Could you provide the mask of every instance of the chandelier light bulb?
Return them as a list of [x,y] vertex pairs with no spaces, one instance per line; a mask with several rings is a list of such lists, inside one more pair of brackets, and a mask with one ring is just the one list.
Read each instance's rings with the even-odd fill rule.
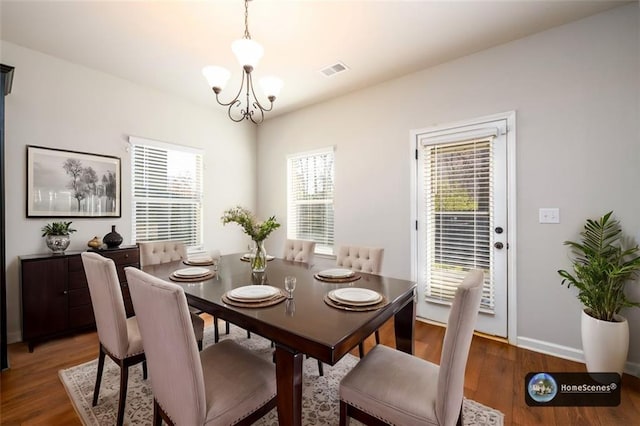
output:
[[281,79],[273,76],[266,76],[260,79],[260,85],[262,88],[264,94],[271,100],[272,96],[274,99],[279,95],[284,83]]
[[225,86],[230,77],[230,71],[222,67],[218,66],[207,66],[203,68],[202,73],[206,79],[208,83],[211,88],[217,88],[221,91]]
[[232,44],[232,50],[241,66],[250,66],[255,69],[264,52],[263,47],[258,43],[250,39],[243,38],[235,41]]

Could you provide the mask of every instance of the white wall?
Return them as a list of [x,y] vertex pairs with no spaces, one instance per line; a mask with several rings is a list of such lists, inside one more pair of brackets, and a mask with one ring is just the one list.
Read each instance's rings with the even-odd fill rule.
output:
[[207,250],[218,248],[225,252],[237,252],[246,248],[246,240],[241,232],[229,226],[224,229],[220,221],[223,210],[239,203],[255,209],[256,170],[255,165],[255,126],[231,123],[224,110],[209,110],[163,93],[6,42],[2,42],[0,60],[5,64],[15,66],[12,92],[6,99],[6,183],[6,231],[8,330],[9,343],[20,339],[19,255],[48,252],[39,228],[56,219],[28,219],[25,212],[26,162],[26,144],[118,156],[122,161],[122,217],[110,219],[70,219],[78,232],[72,234],[71,250],[83,250],[94,235],[101,237],[110,232],[112,223],[123,236],[125,244],[131,244],[130,165],[127,137],[132,135],[204,149],[205,213],[204,238]]
[[[385,247],[384,274],[410,279],[410,163],[410,130],[513,110],[517,112],[516,180],[517,206],[517,277],[517,334],[522,345],[567,356],[580,357],[580,307],[575,290],[562,287],[556,270],[569,267],[568,252],[562,241],[577,238],[585,219],[613,210],[627,233],[640,241],[640,162],[639,11],[636,3],[538,34],[267,121],[258,130],[258,203],[260,215],[286,219],[286,155],[336,144],[336,244],[353,243]],[[628,361],[640,364],[640,309],[624,312],[630,323],[631,341]],[[557,225],[538,224],[539,207],[560,207],[561,223]],[[269,242],[272,251],[281,252],[286,233],[283,228]],[[640,284],[631,293],[640,300]]]

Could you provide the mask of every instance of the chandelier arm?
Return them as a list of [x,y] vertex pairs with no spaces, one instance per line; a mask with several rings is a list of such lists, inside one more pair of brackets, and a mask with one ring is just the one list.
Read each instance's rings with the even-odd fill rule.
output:
[[232,106],[237,102],[239,97],[242,92],[242,90],[244,87],[245,80],[245,76],[246,72],[243,71],[242,77],[242,81],[239,89],[237,93],[233,99],[230,102],[226,103],[220,101],[219,96],[220,91],[215,92],[217,91],[213,88],[215,95],[216,93],[216,99],[219,104],[223,106]]
[[229,105],[228,112],[228,116],[231,120],[235,122],[239,122],[243,121],[246,117],[245,118],[244,110],[241,110],[241,116],[237,119],[233,117],[232,112],[233,107],[237,107],[241,106],[241,104],[240,100],[236,99],[235,101],[230,104]]
[[259,124],[263,122],[264,120],[264,111],[257,102],[252,103],[255,109],[255,110],[260,112],[260,119],[255,121],[254,116],[254,111],[251,111],[251,115],[250,113],[249,118],[254,124]]
[[246,106],[247,110],[245,112],[245,118],[249,118],[253,115],[253,111],[250,109],[251,105],[250,99],[250,95],[253,91],[253,86],[251,73],[247,73],[247,77],[246,98]]
[[[263,112],[268,112],[272,110],[273,106],[273,102],[272,100],[269,108],[265,108],[259,101],[257,96],[256,96],[252,82],[251,76],[249,74],[249,78],[251,82],[250,86],[254,101],[253,105],[258,108]],[[247,105],[249,105],[249,102],[247,102]]]

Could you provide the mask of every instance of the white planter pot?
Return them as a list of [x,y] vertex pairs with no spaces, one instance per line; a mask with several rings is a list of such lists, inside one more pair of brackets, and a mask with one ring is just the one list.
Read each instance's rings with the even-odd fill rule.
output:
[[599,320],[592,317],[583,310],[582,313],[581,324],[582,344],[588,372],[616,372],[622,375],[628,354],[629,334],[628,323],[625,317],[618,315],[614,317],[618,322],[611,322]]

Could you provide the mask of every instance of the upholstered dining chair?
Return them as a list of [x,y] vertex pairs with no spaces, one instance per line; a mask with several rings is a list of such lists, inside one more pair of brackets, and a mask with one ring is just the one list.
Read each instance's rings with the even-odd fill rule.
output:
[[339,390],[340,404],[340,426],[347,426],[350,416],[366,424],[429,425],[447,425],[462,424],[462,409],[465,369],[481,299],[484,273],[478,269],[468,273],[456,291],[449,315],[439,366],[403,352],[381,345],[375,346],[341,381]]
[[[162,241],[137,242],[140,252],[140,259],[141,267],[165,263],[187,259],[187,252],[185,244],[181,241],[167,240]],[[190,309],[191,319],[199,348],[202,349],[202,345],[204,328],[204,322],[203,318],[199,316],[199,311]],[[218,331],[217,318],[214,317],[214,322],[216,341],[217,342]]]
[[303,262],[311,265],[313,262],[316,242],[312,241],[288,239],[286,241],[283,255],[283,259],[290,261]]
[[127,318],[124,303],[115,265],[113,261],[96,253],[84,252],[81,256],[88,284],[99,340],[99,352],[98,365],[92,405],[97,406],[105,358],[107,354],[120,368],[120,389],[117,416],[117,425],[123,425],[124,412],[128,382],[128,371],[130,366],[143,362],[143,374],[146,379],[146,371],[145,356],[136,317]]
[[161,280],[135,268],[127,267],[125,270],[145,349],[154,399],[154,425],[160,425],[163,420],[172,425],[200,425],[209,424],[230,425],[250,425],[276,406],[276,383],[275,368],[271,362],[258,356],[229,339],[210,346],[199,353],[192,333],[187,332],[190,327],[189,310],[183,289],[179,285]]
[[[336,265],[344,268],[351,269],[355,271],[379,275],[380,274],[384,252],[384,248],[376,248],[353,246],[340,246],[336,260]],[[364,345],[361,341],[359,345],[359,353],[361,359],[364,355]],[[376,344],[380,344],[380,338],[379,331],[377,330],[374,332]]]
[[336,260],[336,265],[345,268],[360,272],[375,274],[380,274],[383,259],[384,249],[382,248],[376,248],[353,246],[340,246],[338,252]]

